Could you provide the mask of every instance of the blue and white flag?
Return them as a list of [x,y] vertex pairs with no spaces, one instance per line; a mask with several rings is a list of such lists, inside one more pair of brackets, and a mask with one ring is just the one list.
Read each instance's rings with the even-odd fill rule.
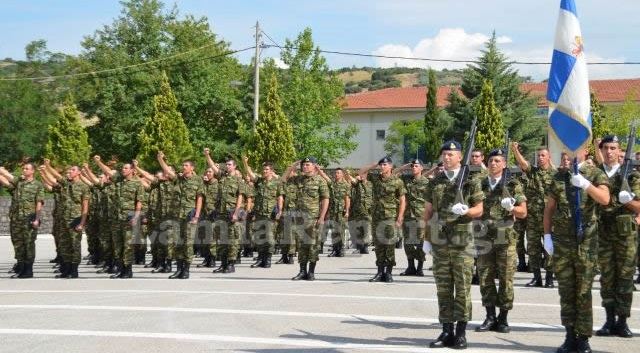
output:
[[549,149],[553,162],[559,165],[561,152],[565,151],[572,155],[578,150],[588,145],[591,139],[591,121],[589,85],[583,40],[574,0],[562,0],[556,30],[553,55],[548,84],[547,97],[549,104],[549,126],[548,139]]

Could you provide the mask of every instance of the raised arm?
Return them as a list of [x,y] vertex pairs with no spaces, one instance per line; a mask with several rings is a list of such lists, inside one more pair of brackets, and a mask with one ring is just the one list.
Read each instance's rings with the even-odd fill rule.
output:
[[107,175],[111,176],[115,175],[116,171],[110,168],[105,164],[101,161],[101,157],[99,155],[95,155],[93,158],[97,166]]
[[57,172],[57,170],[51,166],[50,161],[49,159],[44,159],[44,164],[46,168],[48,175],[58,181],[60,181],[64,179],[63,175]]
[[409,169],[411,164],[409,163],[407,163],[395,169],[393,172],[394,175],[401,175],[404,171]]
[[89,167],[87,163],[84,163],[82,167],[82,173],[86,179],[87,178],[92,184],[96,185],[100,185],[100,180],[93,172]]
[[331,179],[324,171],[319,165],[316,165],[316,170],[317,170],[319,175],[328,183],[331,183]]
[[292,174],[295,169],[300,163],[301,161],[299,160],[292,163],[292,164],[288,166],[285,172],[283,177],[285,182],[290,178]]
[[174,180],[176,179],[176,174],[168,165],[165,160],[165,156],[163,152],[159,151],[157,155],[157,159],[160,166],[164,173],[169,179]]
[[152,174],[141,168],[138,161],[134,159],[133,161],[132,159],[132,163],[138,175],[142,176],[142,177],[141,181],[146,180],[150,182],[154,182],[156,181],[156,177]]
[[215,175],[221,174],[220,173],[220,169],[218,165],[213,160],[210,155],[210,150],[209,148],[205,148],[204,151],[204,155],[208,165],[213,171]]
[[358,171],[358,175],[363,179],[366,179],[366,176],[367,174],[370,170],[375,168],[378,164],[374,162],[374,163],[371,164],[363,167]]
[[0,174],[0,185],[3,185],[7,187],[10,187],[11,183],[5,178],[3,174]]
[[0,176],[4,177],[6,181],[13,182],[14,178],[14,176],[7,170],[4,167],[0,167]]
[[42,179],[45,185],[46,185],[50,188],[53,189],[53,187],[58,185],[58,182],[56,178],[52,176],[49,172],[49,167],[48,169],[46,165],[43,165],[38,168]]
[[257,176],[253,171],[249,165],[247,156],[242,156],[242,160],[244,168],[251,181],[255,181],[257,178]]
[[530,165],[528,161],[523,157],[519,149],[519,143],[517,142],[512,142],[511,144],[511,148],[515,159],[518,164],[519,168],[524,172],[526,172],[530,170]]

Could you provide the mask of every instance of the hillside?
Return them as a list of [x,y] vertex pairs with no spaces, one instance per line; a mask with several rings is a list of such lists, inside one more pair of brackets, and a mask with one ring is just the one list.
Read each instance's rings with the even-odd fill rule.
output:
[[[412,68],[381,68],[365,67],[359,68],[354,67],[338,69],[334,71],[338,77],[345,85],[345,93],[355,93],[393,87],[405,87],[426,86],[428,80],[427,76],[428,72],[426,69]],[[436,71],[436,77],[439,85],[459,85],[462,81],[462,70],[446,70]]]

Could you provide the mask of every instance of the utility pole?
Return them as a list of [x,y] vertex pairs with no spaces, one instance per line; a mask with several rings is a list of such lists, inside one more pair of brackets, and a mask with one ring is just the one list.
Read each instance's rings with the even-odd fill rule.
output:
[[260,59],[261,33],[258,20],[256,23],[255,41],[255,45],[254,80],[254,102],[253,123],[253,127],[254,131],[255,131],[259,116],[259,98],[260,100],[259,91],[260,80],[259,77],[259,67]]

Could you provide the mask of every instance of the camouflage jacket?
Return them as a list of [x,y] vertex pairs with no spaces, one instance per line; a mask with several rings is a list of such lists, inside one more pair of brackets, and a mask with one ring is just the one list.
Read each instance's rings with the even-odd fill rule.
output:
[[278,194],[278,190],[281,183],[279,179],[274,177],[269,181],[262,177],[258,177],[255,182],[254,186],[255,192],[254,205],[253,210],[256,216],[266,217],[270,217],[277,205]]
[[416,178],[412,175],[403,175],[401,179],[403,180],[407,194],[406,198],[407,206],[405,214],[405,219],[419,220],[423,219],[425,206],[425,193],[430,180],[422,175]]
[[296,211],[305,213],[308,217],[315,218],[320,217],[320,201],[330,197],[328,186],[324,179],[318,175],[306,176],[308,175],[301,175],[290,178],[296,186]]
[[208,217],[212,217],[217,211],[219,192],[219,183],[217,179],[213,178],[214,179],[204,182],[204,199],[203,206],[204,212]]
[[178,211],[177,217],[181,219],[195,216],[191,213],[195,210],[197,197],[204,197],[204,188],[202,179],[199,175],[192,174],[191,177],[181,176],[177,176],[175,182],[174,193],[176,197],[176,204]]
[[19,178],[15,178],[8,187],[12,197],[11,205],[9,213],[11,217],[23,218],[31,215],[35,213],[37,203],[44,202],[44,188],[41,182],[35,179],[29,181]]
[[512,213],[504,209],[501,205],[501,200],[506,197],[514,198],[516,207],[527,200],[522,185],[517,179],[511,178],[506,186],[507,192],[503,190],[502,182],[499,181],[493,190],[491,189],[489,177],[485,177],[481,181],[482,190],[484,194],[483,209],[483,214],[481,218],[487,227],[489,237],[496,238],[495,230],[498,228],[512,228],[514,224],[514,217]]
[[58,188],[61,188],[61,204],[62,208],[61,213],[64,219],[71,220],[82,216],[82,204],[84,200],[90,201],[90,191],[88,186],[81,181],[73,182],[66,179],[58,183]]
[[124,178],[120,173],[116,173],[112,176],[112,180],[117,184],[117,215],[119,221],[126,221],[131,217],[136,208],[136,205],[139,201],[144,207],[145,199],[146,199],[144,187],[138,178],[136,177],[129,179]]
[[[600,206],[601,216],[606,217],[613,217],[625,214],[634,215],[634,212],[628,209],[618,201],[618,195],[621,190],[622,182],[621,167],[616,170],[610,177],[607,174],[604,165],[597,167],[604,172],[607,177],[609,182],[611,199],[608,205],[604,206]],[[636,195],[634,200],[640,200],[640,173],[636,171],[632,171],[628,176],[627,181],[632,193]]]
[[330,192],[330,198],[329,215],[333,218],[340,217],[344,217],[345,207],[345,196],[351,197],[351,187],[350,183],[345,180],[343,180],[339,182],[334,181],[328,184]]
[[237,176],[223,175],[219,180],[219,193],[218,200],[219,204],[218,211],[221,212],[228,212],[234,210],[236,207],[237,199],[239,195],[246,195],[246,189],[243,181],[241,177]]
[[373,207],[372,215],[373,219],[394,219],[398,216],[399,206],[399,198],[406,193],[402,180],[398,177],[394,175],[385,178],[380,174],[369,173],[366,179],[372,183]]
[[278,192],[278,196],[282,196],[284,199],[284,203],[283,205],[285,210],[289,211],[290,210],[295,210],[296,208],[297,187],[292,177],[291,179],[287,180],[281,179],[279,186]]
[[524,186],[524,192],[527,199],[527,208],[533,213],[542,215],[545,205],[545,200],[546,190],[552,185],[553,176],[557,171],[554,169],[544,169],[540,167],[530,166],[527,170],[523,170],[523,174],[525,177]]
[[352,187],[352,193],[351,212],[350,217],[353,219],[371,219],[372,204],[373,205],[372,183],[367,181],[358,180]]

